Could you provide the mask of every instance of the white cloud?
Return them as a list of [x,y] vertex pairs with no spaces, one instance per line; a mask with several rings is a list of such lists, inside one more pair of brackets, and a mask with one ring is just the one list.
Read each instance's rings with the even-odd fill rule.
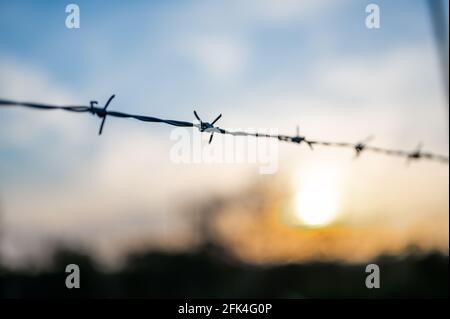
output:
[[[377,135],[376,143],[393,147],[412,148],[421,140],[434,151],[444,153],[448,152],[446,112],[445,102],[439,81],[441,75],[436,71],[434,53],[431,49],[411,47],[407,47],[363,57],[353,56],[342,59],[319,59],[309,67],[297,78],[277,78],[269,79],[261,84],[248,87],[244,95],[238,97],[233,96],[228,100],[223,100],[218,107],[224,109],[232,105],[234,112],[228,112],[226,120],[242,128],[248,123],[261,127],[278,127],[282,132],[291,133],[297,124],[301,125],[303,133],[314,139],[341,139],[355,142],[371,134]],[[263,116],[270,113],[277,116]],[[255,119],[255,113],[260,115]]]
[[[14,59],[0,56],[0,98],[5,99],[61,105],[74,104],[76,100],[70,90],[59,83],[54,79],[45,71],[34,65],[25,64]],[[11,108],[8,107],[2,110],[4,117],[8,116],[11,120],[2,122],[4,124],[0,129],[1,133],[0,140],[12,142],[18,145],[24,145],[35,140],[44,134],[50,132],[71,141],[80,141],[81,137],[86,137],[86,126],[81,119],[65,113],[58,111],[41,112],[37,110],[26,110],[26,112],[20,112],[16,109],[10,112]]]
[[248,56],[248,50],[245,44],[235,38],[226,36],[200,35],[202,36],[193,36],[183,39],[179,48],[179,53],[192,61],[195,65],[199,66],[210,75],[217,79],[230,79],[235,77],[245,70]]

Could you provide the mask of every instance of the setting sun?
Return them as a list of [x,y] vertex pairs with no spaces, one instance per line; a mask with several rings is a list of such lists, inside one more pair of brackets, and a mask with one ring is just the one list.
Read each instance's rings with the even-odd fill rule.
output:
[[329,224],[336,220],[338,212],[338,193],[336,173],[328,168],[320,168],[318,167],[310,170],[307,176],[301,177],[299,184],[297,193],[295,195],[295,217],[304,225],[311,227],[321,227]]
[[336,201],[336,193],[329,190],[324,190],[319,188],[311,187],[312,188],[299,191],[296,195],[295,203],[296,205],[296,214],[300,221],[306,225],[315,227],[324,226],[334,221],[337,212]]

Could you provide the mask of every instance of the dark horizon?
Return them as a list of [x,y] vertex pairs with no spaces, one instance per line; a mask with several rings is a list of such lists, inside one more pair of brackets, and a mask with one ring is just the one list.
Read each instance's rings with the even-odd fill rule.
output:
[[[173,298],[415,298],[448,298],[449,294],[449,257],[439,252],[420,253],[413,246],[409,253],[401,257],[390,255],[381,256],[372,261],[383,269],[381,276],[382,289],[367,289],[364,283],[367,275],[365,268],[368,263],[310,262],[301,264],[269,265],[259,265],[244,263],[232,258],[219,247],[212,245],[204,245],[191,252],[182,252],[142,251],[130,254],[124,266],[116,270],[101,270],[101,266],[88,255],[74,249],[58,249],[48,268],[39,270],[13,270],[0,267],[0,298]],[[68,274],[64,271],[68,264],[77,264],[81,270],[80,289],[67,289],[64,283]]]

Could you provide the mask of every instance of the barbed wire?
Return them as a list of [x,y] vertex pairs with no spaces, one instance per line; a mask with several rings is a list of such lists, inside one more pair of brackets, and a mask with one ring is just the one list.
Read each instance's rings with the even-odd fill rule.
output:
[[150,116],[137,115],[114,111],[107,110],[107,108],[116,95],[112,95],[107,101],[103,107],[98,107],[98,101],[91,101],[89,106],[63,106],[7,100],[0,99],[0,106],[10,106],[23,107],[44,110],[60,110],[77,113],[88,113],[100,117],[101,121],[98,133],[101,136],[107,116],[122,118],[130,118],[145,122],[149,122],[164,123],[172,126],[183,127],[197,127],[201,133],[210,133],[209,144],[213,139],[214,133],[236,136],[252,136],[258,138],[274,138],[281,141],[299,144],[307,144],[312,151],[315,146],[351,148],[355,151],[355,157],[359,157],[363,152],[367,151],[405,158],[407,161],[424,159],[448,164],[449,160],[448,156],[441,155],[422,151],[422,143],[418,144],[417,148],[412,151],[397,150],[372,146],[367,143],[373,140],[373,136],[370,136],[364,140],[356,143],[310,140],[300,134],[298,125],[295,136],[272,134],[268,134],[255,132],[235,131],[226,130],[214,125],[222,116],[220,113],[212,122],[203,122],[194,109],[194,114],[199,123],[194,123],[185,121],[162,119]]

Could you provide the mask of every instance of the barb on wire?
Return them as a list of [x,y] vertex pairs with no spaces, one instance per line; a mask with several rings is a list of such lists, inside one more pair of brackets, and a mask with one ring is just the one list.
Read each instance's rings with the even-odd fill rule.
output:
[[296,136],[292,137],[287,137],[287,140],[294,143],[300,144],[303,142],[307,144],[309,146],[311,150],[313,150],[313,146],[311,146],[315,143],[312,141],[307,140],[304,136],[300,136],[300,132],[299,127],[297,124],[296,131]]
[[101,135],[106,118],[107,114],[108,116],[107,109],[107,108],[110,103],[115,96],[116,95],[112,95],[108,100],[103,108],[98,108],[93,105],[97,105],[99,103],[96,101],[90,101],[90,110],[91,114],[96,115],[100,118],[102,119],[100,126],[98,135]]
[[358,143],[354,146],[355,152],[356,152],[355,157],[359,157],[363,150],[364,151],[366,149],[367,145],[368,142],[372,141],[374,137],[372,136],[373,135],[369,136],[364,140]]
[[194,109],[194,114],[197,119],[200,123],[199,125],[193,125],[199,128],[200,132],[211,132],[210,138],[209,140],[209,144],[211,143],[213,138],[214,132],[223,133],[219,128],[214,127],[214,125],[222,116],[222,114],[219,114],[214,121],[210,123],[202,121],[195,110]]
[[423,156],[422,152],[421,151],[423,145],[421,141],[417,146],[416,149],[408,154],[407,155],[407,163],[408,163],[412,160],[418,160],[422,158]]
[[408,163],[413,160],[419,160],[424,159],[448,164],[449,160],[447,156],[426,152],[422,152],[422,143],[412,152],[384,148],[368,145],[369,142],[373,140],[373,136],[370,136],[360,142],[356,143],[310,140],[300,134],[299,126],[296,127],[296,136],[266,134],[262,133],[253,133],[242,131],[229,131],[214,125],[223,116],[220,114],[211,122],[203,122],[195,110],[194,115],[199,123],[193,123],[184,121],[163,119],[149,116],[136,115],[113,111],[108,110],[108,107],[116,95],[112,95],[107,101],[103,107],[97,107],[98,101],[90,101],[90,106],[63,106],[5,100],[0,99],[0,106],[9,106],[24,107],[43,110],[61,110],[78,113],[88,113],[98,116],[101,120],[98,135],[102,133],[107,116],[122,118],[130,118],[145,122],[164,123],[172,126],[183,127],[196,127],[201,132],[211,133],[209,143],[213,140],[214,133],[225,134],[236,136],[251,136],[259,138],[275,138],[282,141],[299,144],[305,143],[313,150],[313,145],[332,147],[351,148],[356,152],[355,157],[359,157],[363,151],[369,151],[386,155],[402,157],[406,159]]

